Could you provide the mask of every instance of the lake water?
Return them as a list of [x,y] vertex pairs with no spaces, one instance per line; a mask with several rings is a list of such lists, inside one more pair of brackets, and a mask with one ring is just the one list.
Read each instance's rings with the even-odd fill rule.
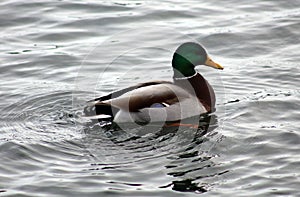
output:
[[[117,1],[72,1],[68,0],[40,1],[5,0],[0,3],[1,30],[0,61],[0,196],[191,196],[300,196],[300,123],[300,32],[300,1],[291,0],[265,1],[256,0],[249,2],[235,0],[217,1],[149,1],[145,0]],[[118,130],[101,128],[105,123],[94,124],[80,117],[86,100],[144,81],[159,79],[171,80],[172,72],[170,64],[173,51],[177,46],[188,40],[198,41],[204,45],[214,60],[226,68],[222,71],[201,67],[197,69],[212,83],[217,95],[217,111],[209,116],[210,124],[207,130],[184,127],[177,130],[146,127]]]

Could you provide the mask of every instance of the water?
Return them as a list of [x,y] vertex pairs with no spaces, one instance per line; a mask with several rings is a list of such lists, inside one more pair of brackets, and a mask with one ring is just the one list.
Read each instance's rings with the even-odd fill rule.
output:
[[[299,51],[300,1],[252,1],[247,3],[240,1],[188,1],[184,3],[167,1],[28,1],[6,0],[1,2],[0,21],[1,30],[0,105],[0,196],[215,196],[299,196],[300,148],[299,118],[300,96]],[[222,72],[200,66],[198,70],[213,84],[218,97],[217,110],[211,117],[211,124],[206,134],[203,129],[181,128],[178,132],[171,129],[162,130],[155,126],[123,131],[106,130],[81,118],[82,109],[86,100],[143,81],[158,79],[171,79],[170,59],[174,48],[190,38],[202,43],[214,59],[226,68]]]

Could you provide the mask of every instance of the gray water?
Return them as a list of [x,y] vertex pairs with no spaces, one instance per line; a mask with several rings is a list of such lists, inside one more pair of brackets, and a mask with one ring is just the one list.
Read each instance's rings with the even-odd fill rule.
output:
[[[299,42],[300,18],[300,2],[295,0],[261,1],[196,1],[190,0],[183,3],[171,1],[32,1],[6,0],[0,3],[1,31],[0,64],[0,196],[207,196],[300,196],[300,147],[299,115],[300,102],[300,47]],[[119,130],[100,128],[105,123],[95,124],[81,117],[86,100],[144,81],[158,79],[171,80],[172,74],[170,63],[174,48],[187,40],[194,40],[203,44],[214,60],[226,67],[222,72],[201,66],[197,69],[212,83],[217,95],[217,111],[210,116],[211,120],[208,131],[184,127],[177,131],[165,130],[162,134],[158,126]]]

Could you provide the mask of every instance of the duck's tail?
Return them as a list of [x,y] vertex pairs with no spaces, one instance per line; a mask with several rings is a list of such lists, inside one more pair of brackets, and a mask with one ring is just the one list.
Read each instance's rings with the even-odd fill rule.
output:
[[87,105],[84,109],[84,115],[92,119],[113,119],[115,114],[119,111],[119,109],[112,106],[108,104],[104,103],[97,103],[95,106],[95,104],[88,106]]

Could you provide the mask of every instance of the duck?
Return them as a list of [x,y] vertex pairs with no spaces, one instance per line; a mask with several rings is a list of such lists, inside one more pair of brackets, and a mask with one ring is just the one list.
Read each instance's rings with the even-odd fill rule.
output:
[[162,122],[174,122],[191,117],[210,113],[215,111],[215,106],[216,100],[215,93],[212,87],[209,83],[195,68],[201,65],[223,70],[222,66],[212,60],[202,45],[195,42],[185,42],[178,47],[175,51],[172,59],[173,77],[173,81],[151,81],[142,83],[122,89],[89,101],[84,109],[84,114],[88,117],[99,120],[111,120],[112,122],[121,123],[132,122],[139,123]]

